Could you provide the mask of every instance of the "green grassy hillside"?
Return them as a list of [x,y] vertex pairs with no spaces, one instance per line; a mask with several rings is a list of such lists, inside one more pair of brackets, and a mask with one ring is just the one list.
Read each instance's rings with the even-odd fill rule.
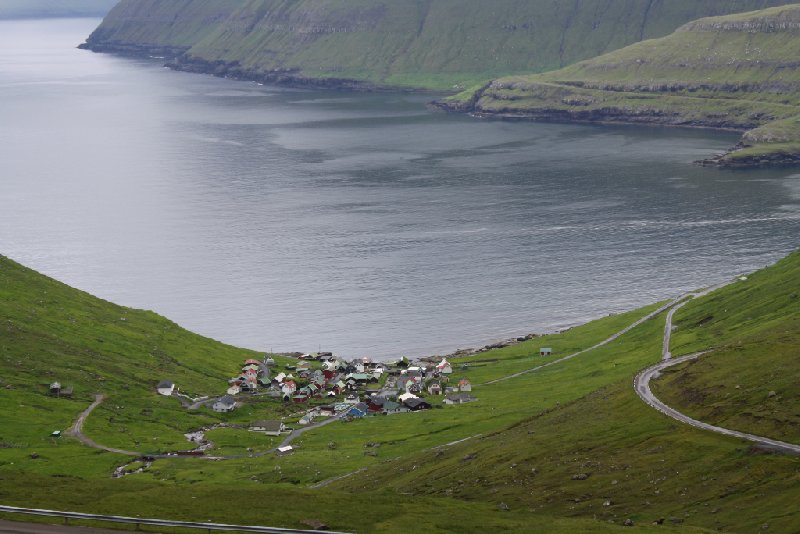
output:
[[[259,356],[254,352],[225,345],[189,332],[152,312],[129,309],[106,302],[45,277],[0,256],[0,389],[0,408],[5,415],[0,430],[0,443],[25,443],[27,449],[50,445],[49,433],[55,430],[66,430],[97,394],[106,394],[110,399],[94,413],[86,428],[91,436],[95,430],[108,435],[105,444],[142,452],[165,452],[189,448],[183,433],[191,429],[218,421],[218,417],[206,409],[190,412],[182,408],[179,400],[156,395],[155,387],[160,380],[169,379],[184,393],[193,397],[225,394],[229,377],[236,373],[245,359]],[[49,384],[57,381],[74,389],[73,399],[56,399],[48,395]]]
[[89,49],[148,53],[165,47],[171,53],[186,52],[178,64],[182,68],[253,79],[278,81],[329,80],[332,85],[345,79],[370,84],[445,89],[467,86],[502,75],[553,70],[644,39],[666,35],[682,24],[701,17],[746,11],[790,3],[784,0],[605,0],[577,0],[570,2],[544,0],[416,0],[123,0],[88,40]]
[[[744,442],[681,425],[645,405],[635,394],[628,376],[571,402],[536,412],[509,428],[456,445],[387,462],[338,483],[336,487],[358,492],[369,489],[421,496],[449,496],[466,501],[493,502],[499,507],[567,517],[590,517],[619,524],[629,518],[638,526],[664,521],[664,525],[688,525],[711,530],[738,532],[770,531],[793,532],[800,530],[800,512],[793,504],[800,496],[800,458],[766,454]],[[680,311],[672,351],[677,355],[718,347],[717,351],[682,369],[671,370],[654,385],[661,398],[701,419],[797,443],[800,402],[796,380],[800,362],[797,357],[800,337],[800,253],[796,253],[776,265],[689,304]],[[638,336],[624,340],[617,350],[636,346],[643,366],[649,352],[654,360],[659,349],[645,341],[658,342],[643,329]],[[569,388],[581,377],[564,369],[558,381],[560,387]],[[534,396],[550,377],[543,375],[529,379],[527,386]],[[588,369],[589,360],[574,365]]]
[[687,307],[677,315],[677,326],[673,346],[680,353],[689,353],[711,347],[718,348],[712,353],[691,363],[668,370],[663,379],[655,383],[655,392],[667,403],[698,419],[725,427],[800,444],[800,386],[797,380],[798,360],[800,356],[800,259],[796,254],[766,271],[756,273],[729,290]]
[[[306,528],[305,520],[321,521],[335,529],[360,532],[407,532],[409,520],[424,521],[429,532],[469,531],[474,528],[558,532],[616,532],[627,518],[645,533],[678,527],[684,532],[754,532],[769,523],[771,532],[791,532],[800,529],[800,514],[793,505],[800,496],[800,458],[765,454],[746,443],[682,426],[644,405],[633,392],[632,376],[660,359],[663,314],[647,321],[611,343],[564,362],[491,385],[484,382],[538,366],[597,343],[656,309],[655,305],[512,346],[457,359],[454,378],[469,377],[478,402],[417,413],[370,418],[318,428],[296,440],[293,455],[249,457],[247,449],[266,450],[273,441],[236,428],[214,430],[211,436],[221,452],[243,455],[238,459],[215,461],[192,458],[159,459],[141,473],[112,480],[111,472],[131,458],[90,448],[71,438],[50,439],[49,432],[67,427],[99,391],[110,397],[86,422],[85,433],[100,443],[146,453],[187,448],[182,433],[220,420],[246,422],[285,413],[280,402],[253,404],[222,418],[206,409],[187,411],[175,399],[156,396],[154,382],[166,376],[193,393],[221,393],[225,380],[250,353],[194,335],[155,314],[116,306],[66,286],[0,257],[0,406],[0,503],[100,513]],[[678,313],[673,351],[676,355],[712,347],[709,373],[701,367],[669,373],[654,385],[657,393],[696,416],[790,440],[795,438],[792,419],[800,403],[792,377],[797,375],[798,306],[800,253],[687,306]],[[56,379],[76,388],[73,400],[49,397],[46,385]],[[685,398],[696,399],[699,390],[717,410],[712,413],[681,404]],[[740,351],[757,356],[757,367],[744,365],[742,357],[729,368],[724,354]],[[719,381],[730,384],[734,374],[742,397],[719,395]],[[745,406],[755,414],[770,413],[766,423],[734,417]],[[269,502],[269,506],[245,506],[231,512],[230,501]],[[767,384],[778,393],[765,400],[757,395]],[[553,347],[554,356],[538,356],[540,346]],[[353,503],[366,503],[358,514],[349,513]]]
[[800,5],[794,4],[750,13],[703,19],[684,25],[670,36],[638,43],[611,53],[545,74],[502,78],[476,90],[463,93],[451,101],[453,106],[484,113],[554,120],[569,120],[650,123],[678,126],[698,126],[750,130],[743,138],[741,150],[724,156],[720,161],[727,164],[793,161],[800,152],[800,90],[800,70],[796,59],[800,56]]

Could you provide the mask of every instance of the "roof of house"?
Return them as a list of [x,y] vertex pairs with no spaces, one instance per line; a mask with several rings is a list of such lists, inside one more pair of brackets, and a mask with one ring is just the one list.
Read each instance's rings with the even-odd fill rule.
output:
[[[174,386],[174,382],[167,380],[163,380],[158,384],[157,388],[169,388]],[[59,383],[55,382],[54,385]]]
[[415,408],[419,406],[424,405],[430,406],[430,403],[429,403],[423,399],[417,398],[412,398],[404,401],[404,405],[405,404],[411,408]]
[[366,374],[360,373],[354,373],[349,375],[348,374],[347,379],[348,379],[352,378],[358,381],[364,381],[369,380],[370,376]]
[[217,403],[229,405],[235,405],[236,401],[234,397],[230,395],[225,395],[217,400]]
[[251,428],[255,427],[259,428],[263,428],[267,431],[279,431],[283,429],[283,424],[281,421],[273,420],[267,421],[257,421],[251,424]]
[[446,397],[446,400],[459,403],[475,401],[477,399],[468,393],[459,393],[461,394],[450,395]]
[[383,409],[386,411],[390,411],[398,409],[401,405],[400,404],[393,401],[388,401],[388,400],[383,403]]

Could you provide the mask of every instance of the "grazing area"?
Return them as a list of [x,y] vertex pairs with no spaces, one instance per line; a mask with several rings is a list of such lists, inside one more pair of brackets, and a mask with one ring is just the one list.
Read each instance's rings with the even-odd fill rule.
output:
[[741,431],[758,434],[793,443],[800,443],[800,386],[797,382],[798,350],[800,338],[800,263],[795,253],[792,258],[782,261],[767,271],[757,272],[736,284],[735,288],[687,306],[678,313],[673,348],[682,354],[713,347],[714,351],[694,361],[669,370],[662,379],[655,382],[656,392],[666,403],[702,421]]
[[[245,395],[241,408],[218,414],[205,405],[190,411],[168,387],[181,384],[195,395],[221,392],[232,368],[257,369],[257,355],[192,335],[159,316],[106,303],[3,259],[0,273],[4,327],[1,335],[4,412],[13,414],[3,426],[0,453],[0,498],[5,504],[176,519],[202,517],[223,522],[301,527],[310,519],[340,530],[400,532],[402,515],[436,515],[433,532],[469,527],[473,522],[511,530],[525,523],[556,532],[601,532],[627,523],[747,532],[768,522],[776,531],[789,531],[800,522],[797,512],[785,513],[797,497],[799,459],[675,423],[640,401],[630,386],[634,373],[660,359],[665,306],[657,305],[593,322],[564,332],[425,363],[400,359],[398,372],[378,386],[388,398],[412,390],[416,368],[439,374],[418,396],[431,406],[418,412],[345,417],[297,436],[287,454],[275,450],[282,438],[263,434],[271,428],[266,414],[298,427],[297,418],[320,407],[312,398],[305,409],[279,398]],[[678,310],[672,350],[677,355],[702,348],[754,353],[749,344],[761,346],[762,368],[773,363],[790,377],[797,368],[790,356],[798,325],[796,298],[800,253],[692,302]],[[790,379],[732,365],[742,396],[718,394],[720,380],[731,383],[714,352],[685,371],[672,370],[654,384],[659,396],[699,418],[796,442],[797,396]],[[68,428],[97,392],[109,396],[87,419],[83,432],[99,443],[142,451],[140,460],[90,448],[67,435],[54,438],[52,431]],[[213,498],[220,492],[287,503],[256,512],[240,509],[234,517]],[[159,453],[189,448],[185,434],[202,427],[213,447],[195,456],[176,457]],[[283,367],[329,367],[332,360],[323,355],[268,356]],[[370,494],[365,514],[341,514],[342,505]],[[685,406],[700,393],[712,399],[712,412]],[[54,378],[73,387],[72,397],[60,397],[50,391]],[[218,354],[200,367],[182,356],[190,349],[192,354]],[[753,422],[730,415],[752,400]],[[430,389],[434,383],[463,388],[459,396]],[[777,394],[756,397],[768,377]],[[614,334],[655,312],[659,314],[615,338]],[[558,360],[611,338],[607,343],[565,361]],[[450,404],[442,400],[466,396],[473,402]],[[73,359],[83,351],[94,355],[85,361]],[[532,373],[516,374],[551,362]],[[34,341],[41,348],[30,358]],[[169,374],[175,382],[157,380]]]
[[538,75],[505,77],[459,95],[444,103],[445,107],[492,115],[543,120],[615,122],[729,129],[746,132],[735,149],[704,162],[726,166],[748,166],[795,163],[800,152],[798,122],[800,89],[796,59],[800,50],[800,5],[789,5],[748,13],[701,19],[684,25],[667,37],[645,41],[562,69]]

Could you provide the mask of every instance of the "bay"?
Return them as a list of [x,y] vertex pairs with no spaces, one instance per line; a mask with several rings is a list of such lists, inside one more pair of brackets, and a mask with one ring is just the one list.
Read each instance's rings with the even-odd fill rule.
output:
[[0,253],[76,287],[124,305],[152,309],[201,334],[260,350],[330,350],[348,357],[368,355],[379,358],[429,355],[533,332],[550,331],[657,301],[764,266],[797,247],[800,233],[800,178],[790,170],[728,171],[693,166],[692,161],[734,145],[738,135],[707,131],[490,121],[430,111],[425,105],[433,96],[398,93],[364,94],[285,89],[166,70],[158,60],[118,58],[75,49],[100,21],[92,19],[0,21]]

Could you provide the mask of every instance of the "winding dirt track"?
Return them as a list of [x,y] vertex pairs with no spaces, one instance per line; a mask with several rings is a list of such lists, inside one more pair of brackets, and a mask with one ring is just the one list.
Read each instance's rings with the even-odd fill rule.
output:
[[82,428],[87,418],[105,399],[105,395],[99,394],[95,396],[95,401],[83,412],[79,416],[73,425],[65,432],[65,436],[73,437],[90,447],[124,455],[141,457],[140,453],[107,447],[99,444],[89,438],[82,433]]
[[[670,349],[671,334],[673,330],[673,319],[674,313],[689,301],[685,301],[678,304],[673,305],[667,316],[662,347],[662,361],[640,372],[634,379],[634,388],[638,396],[647,404],[671,418],[699,429],[705,430],[728,436],[742,439],[756,443],[769,449],[795,455],[800,455],[800,445],[793,444],[708,424],[694,419],[668,406],[657,398],[653,393],[650,387],[650,382],[653,378],[657,378],[663,370],[682,363],[696,359],[713,350],[709,350],[679,357],[673,359]],[[706,295],[727,284],[723,284],[692,295],[695,299]]]

